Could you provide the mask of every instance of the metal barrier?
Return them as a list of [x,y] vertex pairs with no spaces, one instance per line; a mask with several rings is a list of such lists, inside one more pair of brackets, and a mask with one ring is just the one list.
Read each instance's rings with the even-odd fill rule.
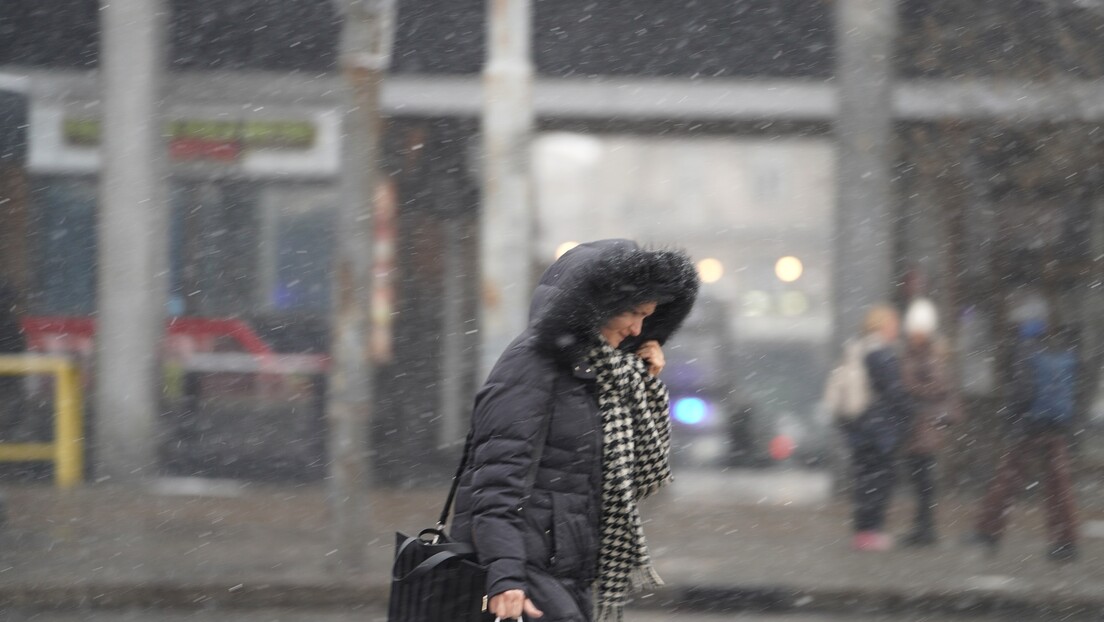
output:
[[80,483],[83,477],[84,461],[83,401],[78,371],[73,363],[65,357],[27,354],[23,355],[0,355],[0,375],[52,374],[55,378],[54,439],[52,443],[0,443],[0,462],[50,461],[54,463],[55,483],[60,488],[71,488]]

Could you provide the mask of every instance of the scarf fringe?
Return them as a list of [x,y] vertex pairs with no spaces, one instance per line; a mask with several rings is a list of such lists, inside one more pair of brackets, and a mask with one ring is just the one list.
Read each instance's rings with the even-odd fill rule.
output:
[[[665,585],[665,583],[656,571],[650,562],[634,569],[629,575],[629,579],[632,592],[646,591],[653,591]],[[600,595],[595,605],[594,622],[623,622],[623,611],[625,606],[630,600],[626,595],[613,602],[602,602]]]
[[606,603],[600,603],[596,605],[594,620],[596,622],[622,622],[624,605],[620,604]]
[[629,576],[631,588],[633,592],[648,591],[655,590],[665,585],[664,581],[658,574],[651,563],[647,563],[634,569]]

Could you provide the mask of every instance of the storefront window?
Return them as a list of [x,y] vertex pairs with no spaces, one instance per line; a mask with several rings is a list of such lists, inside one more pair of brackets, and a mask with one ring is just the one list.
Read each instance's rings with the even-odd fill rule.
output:
[[170,231],[172,253],[169,292],[169,311],[174,314],[217,317],[242,314],[251,311],[254,305],[256,286],[255,270],[260,240],[257,224],[258,184],[239,182],[183,181],[174,184],[171,191],[172,220]]
[[330,187],[305,185],[296,187],[267,187],[261,192],[262,228],[264,232],[260,260],[262,307],[267,311],[281,313],[323,313],[331,307],[331,278],[336,240],[335,229],[335,208],[338,198]]
[[[331,295],[330,268],[333,260],[335,192],[327,186],[193,180],[176,180],[169,189],[167,314],[216,317],[271,313],[323,313],[329,308]],[[96,180],[76,177],[42,177],[32,186],[32,245],[36,258],[33,290],[30,299],[32,313],[39,315],[93,315],[96,305]]]
[[46,178],[33,181],[31,192],[32,218],[31,230],[35,272],[29,304],[32,313],[43,315],[90,315],[95,309],[96,285],[96,186],[94,180],[81,178]]
[[276,281],[270,295],[273,308],[280,311],[323,311],[329,307],[331,294],[330,275],[334,234],[332,220],[329,213],[316,216],[308,215],[293,216],[282,220],[278,227]]

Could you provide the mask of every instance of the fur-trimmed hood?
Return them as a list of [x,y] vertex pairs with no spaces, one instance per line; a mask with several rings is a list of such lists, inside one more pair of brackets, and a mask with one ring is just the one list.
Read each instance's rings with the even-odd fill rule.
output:
[[620,347],[625,350],[633,350],[646,340],[656,340],[663,344],[675,333],[691,310],[699,290],[699,279],[692,261],[685,253],[671,250],[646,250],[629,240],[611,239],[582,244],[562,255],[543,275],[534,293],[530,311],[530,325],[541,345],[569,362],[577,361],[598,341],[601,327],[612,317],[645,302],[657,301],[656,312],[646,319],[640,337],[625,340]]

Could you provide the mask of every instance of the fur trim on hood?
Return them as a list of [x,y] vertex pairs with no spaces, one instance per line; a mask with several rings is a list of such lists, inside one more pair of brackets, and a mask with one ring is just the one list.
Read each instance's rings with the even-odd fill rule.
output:
[[562,255],[543,275],[534,293],[530,311],[530,325],[541,344],[570,362],[576,361],[598,341],[601,327],[611,318],[640,304],[653,301],[657,303],[656,312],[645,320],[641,336],[623,341],[619,348],[630,351],[649,339],[664,343],[675,333],[691,310],[699,290],[699,278],[691,260],[684,252],[669,250],[645,250],[630,240],[612,239],[583,244]]

